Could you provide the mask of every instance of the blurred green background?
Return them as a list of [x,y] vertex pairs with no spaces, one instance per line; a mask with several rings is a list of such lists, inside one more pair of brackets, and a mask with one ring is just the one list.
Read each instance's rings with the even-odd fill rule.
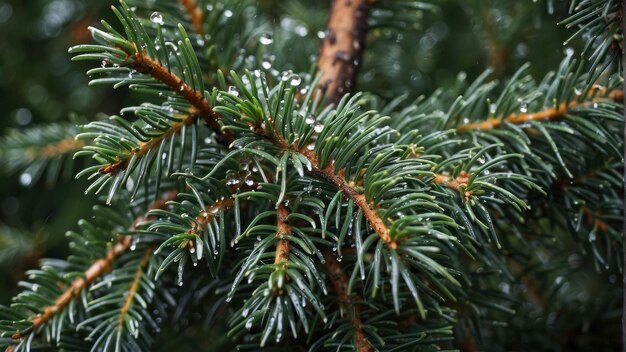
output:
[[[465,72],[471,81],[488,67],[493,67],[492,77],[502,79],[510,75],[525,62],[532,62],[532,72],[538,77],[555,68],[563,57],[563,42],[574,32],[556,24],[566,16],[566,1],[549,2],[528,0],[451,0],[435,1],[440,11],[424,11],[410,23],[395,22],[393,16],[385,21],[385,13],[372,14],[379,20],[372,22],[367,46],[385,55],[371,56],[366,53],[356,90],[371,91],[387,99],[405,93],[415,97],[452,84],[460,72]],[[88,78],[85,73],[90,63],[71,63],[67,48],[75,44],[91,42],[87,26],[97,26],[100,18],[111,18],[110,6],[114,2],[77,0],[0,1],[0,127],[4,135],[11,129],[24,130],[34,125],[73,119],[80,122],[96,119],[99,113],[116,114],[131,98],[124,89],[114,90],[87,86]],[[85,196],[86,180],[62,179],[53,187],[46,187],[43,181],[29,182],[21,173],[5,165],[0,172],[0,298],[0,304],[7,304],[17,291],[17,282],[24,277],[24,271],[37,265],[38,259],[44,257],[64,257],[66,253],[65,231],[74,228],[78,219],[91,217],[90,210],[96,199],[93,195]],[[317,1],[274,1],[264,0],[257,3],[271,20],[287,31],[295,23],[306,29],[305,38],[315,41],[324,27],[328,3]],[[314,58],[317,53],[315,48],[303,47],[299,57]],[[74,173],[88,160],[78,160],[74,167]],[[389,23],[397,24],[398,29],[389,29]],[[582,44],[575,42],[568,45],[578,48]]]

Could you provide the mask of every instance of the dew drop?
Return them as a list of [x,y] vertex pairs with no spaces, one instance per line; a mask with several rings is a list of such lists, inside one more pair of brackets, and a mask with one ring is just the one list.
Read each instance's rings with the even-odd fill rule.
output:
[[263,58],[262,63],[262,67],[267,70],[271,68],[272,66],[272,62],[271,58],[266,56],[266,57]]
[[22,173],[20,176],[19,181],[22,186],[29,186],[32,182],[32,175],[28,173]]
[[520,112],[524,113],[528,112],[528,104],[524,102],[522,102],[520,106]]
[[164,23],[162,14],[159,12],[153,12],[150,17],[151,22],[161,25],[165,24]]
[[296,87],[300,84],[302,80],[300,76],[295,74],[290,77],[290,82],[291,86]]
[[239,92],[235,86],[229,86],[228,89],[228,93],[237,97],[239,96]]
[[326,35],[326,32],[321,30],[317,32],[317,37],[320,39],[325,39]]
[[273,43],[273,39],[271,33],[267,32],[262,34],[259,40],[262,45],[269,45]]
[[486,160],[484,156],[482,156],[477,160],[480,164],[484,164]]
[[309,115],[305,118],[305,121],[308,125],[312,125],[316,120],[315,116],[311,114]]
[[233,16],[233,12],[230,10],[225,10],[224,12],[224,16],[228,18],[232,17]]
[[322,132],[323,129],[323,125],[318,123],[319,124],[315,124],[314,129],[314,131],[318,133]]

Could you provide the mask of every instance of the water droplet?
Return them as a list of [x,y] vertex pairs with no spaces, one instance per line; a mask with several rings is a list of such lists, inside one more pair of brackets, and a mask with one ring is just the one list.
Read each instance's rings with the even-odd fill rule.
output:
[[308,115],[305,119],[305,121],[308,125],[312,125],[316,120],[316,117],[313,115],[312,114]]
[[317,37],[320,39],[325,39],[326,35],[326,32],[321,30],[317,32]]
[[263,58],[262,63],[262,67],[267,70],[271,68],[272,66],[272,61],[270,57],[267,56]]
[[224,16],[228,18],[232,17],[233,16],[233,12],[230,10],[225,10],[224,12]]
[[482,157],[479,157],[477,161],[481,164],[484,164],[486,160],[485,156],[480,156]]
[[322,132],[323,128],[323,125],[319,123],[316,123],[314,127],[314,131],[318,133]]
[[178,286],[183,286],[183,282],[181,280],[178,284]]
[[29,186],[32,182],[32,175],[28,173],[22,173],[20,176],[19,181],[22,186]]
[[246,179],[245,182],[246,185],[249,186],[253,186],[254,184],[254,180],[250,179]]
[[301,37],[305,37],[308,33],[308,29],[305,26],[299,25],[294,28],[294,32],[299,36]]
[[259,40],[262,45],[269,45],[273,43],[273,39],[271,33],[267,32],[262,34]]
[[522,102],[520,106],[520,112],[524,113],[528,112],[528,103]]
[[307,145],[307,150],[314,150],[315,148],[315,144],[311,144]]
[[495,114],[497,107],[497,105],[493,103],[489,105],[489,111],[491,114]]
[[301,85],[300,84],[302,80],[300,76],[295,74],[290,77],[290,82],[291,86],[295,87],[299,85]]
[[164,23],[162,14],[159,12],[153,12],[150,17],[151,22],[161,25],[165,24]]
[[228,89],[228,93],[237,97],[239,96],[239,92],[236,87],[237,86],[229,86]]
[[203,46],[205,45],[205,41],[202,37],[198,37],[196,40],[196,42],[199,46]]

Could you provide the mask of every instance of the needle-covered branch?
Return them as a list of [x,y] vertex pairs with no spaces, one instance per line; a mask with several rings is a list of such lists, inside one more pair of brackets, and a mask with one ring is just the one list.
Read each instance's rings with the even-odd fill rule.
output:
[[[12,335],[14,340],[23,339],[31,334],[37,333],[38,329],[59,313],[64,310],[71,301],[80,295],[82,291],[86,289],[93,283],[112,268],[113,264],[118,257],[130,249],[134,239],[132,235],[125,235],[120,238],[106,253],[103,257],[95,261],[84,271],[83,275],[73,280],[68,288],[65,289],[62,294],[55,299],[54,304],[42,308],[40,313],[29,318],[31,325],[26,329],[17,332]],[[164,207],[166,202],[176,197],[177,192],[173,191],[165,192],[165,196],[149,206],[149,211],[162,208]],[[135,230],[138,224],[146,220],[146,216],[142,216],[135,219],[129,231]]]
[[504,118],[493,117],[483,121],[474,123],[464,124],[457,127],[457,132],[462,133],[478,130],[487,130],[497,128],[503,124],[511,124],[518,125],[527,123],[533,121],[539,121],[556,120],[564,117],[570,111],[575,108],[582,107],[589,107],[603,101],[607,101],[622,102],[624,97],[622,90],[613,90],[606,97],[600,96],[591,100],[585,100],[581,102],[578,98],[567,102],[562,102],[559,106],[532,113],[513,113]]

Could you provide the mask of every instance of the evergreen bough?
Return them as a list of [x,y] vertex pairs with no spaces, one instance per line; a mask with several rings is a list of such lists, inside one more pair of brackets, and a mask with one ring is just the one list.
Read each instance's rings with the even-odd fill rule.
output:
[[570,17],[562,21],[588,43],[579,56],[568,50],[556,70],[536,81],[525,64],[502,84],[490,79],[490,70],[469,83],[464,77],[426,97],[386,99],[358,91],[355,78],[363,57],[368,29],[385,28],[401,31],[414,25],[413,14],[437,10],[433,5],[414,1],[337,0],[332,3],[316,66],[298,50],[287,53],[287,48],[316,47],[291,31],[275,29],[247,0],[227,3],[209,0],[151,1],[129,0],[112,9],[117,21],[90,28],[95,42],[70,48],[74,60],[94,60],[90,83],[128,87],[146,102],[79,127],[60,123],[8,134],[2,141],[4,167],[38,177],[45,172],[49,184],[72,168],[69,156],[87,156],[94,160],[77,174],[92,182],[86,191],[104,195],[102,204],[94,207],[92,220],[80,220],[77,230],[68,232],[71,254],[66,260],[46,259],[19,284],[23,290],[9,307],[0,307],[0,346],[8,351],[39,349],[110,351],[148,351],[211,337],[210,346],[246,350],[335,350],[382,351],[614,349],[618,344],[621,289],[615,278],[622,273],[623,100],[621,71],[622,10],[618,1],[571,1]]

